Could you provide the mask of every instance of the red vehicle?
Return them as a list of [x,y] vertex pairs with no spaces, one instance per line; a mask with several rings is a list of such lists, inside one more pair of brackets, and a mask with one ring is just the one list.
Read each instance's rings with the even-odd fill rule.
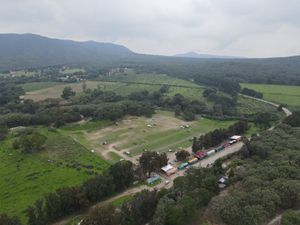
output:
[[206,153],[202,151],[199,151],[195,153],[195,157],[196,157],[200,160],[206,157]]

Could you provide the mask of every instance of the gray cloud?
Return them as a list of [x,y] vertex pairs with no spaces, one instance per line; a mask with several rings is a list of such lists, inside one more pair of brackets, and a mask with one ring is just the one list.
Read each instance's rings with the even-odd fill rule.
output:
[[0,0],[0,32],[5,33],[9,32],[22,33],[37,33],[53,37],[81,40],[92,40],[111,42],[122,44],[137,52],[169,55],[181,52],[194,51],[203,53],[220,54],[260,57],[300,54],[300,0],[294,0],[176,0],[109,0],[8,0]]

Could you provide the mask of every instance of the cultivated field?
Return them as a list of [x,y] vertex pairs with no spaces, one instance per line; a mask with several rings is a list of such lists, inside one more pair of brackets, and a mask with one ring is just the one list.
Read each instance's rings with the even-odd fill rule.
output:
[[77,185],[95,174],[100,172],[108,168],[109,164],[97,156],[97,157],[83,146],[73,140],[69,137],[57,132],[50,132],[45,128],[40,128],[40,131],[48,137],[46,144],[45,150],[39,153],[31,154],[27,154],[21,153],[17,150],[12,149],[12,144],[13,138],[10,138],[0,145],[0,158],[1,162],[0,167],[0,213],[5,212],[10,214],[20,216],[24,221],[24,209],[35,202],[41,196],[46,193],[52,192],[61,187]]
[[[188,98],[195,100],[200,100],[205,101],[202,95],[204,88],[195,84],[191,82],[179,79],[174,78],[161,74],[137,74],[131,70],[126,70],[126,74],[116,74],[110,77],[106,78],[102,81],[86,81],[87,87],[93,89],[99,86],[103,91],[113,91],[120,95],[124,96],[128,95],[133,92],[136,92],[146,90],[150,92],[158,91],[164,83],[170,86],[169,89],[168,96],[173,96],[178,93],[183,95]],[[22,85],[26,92],[25,99],[32,99],[35,101],[43,100],[47,98],[60,98],[63,89],[67,86],[71,87],[78,93],[82,93],[82,83],[69,83],[69,84],[54,82],[41,82],[39,83],[35,82],[33,83],[29,83]]]
[[275,85],[259,84],[248,84],[244,83],[243,82],[242,87],[246,87],[263,93],[263,99],[271,101],[280,104],[287,104],[289,108],[290,107],[295,109],[296,108],[300,109],[300,87],[298,86]]
[[[22,97],[25,99],[31,99],[35,101],[43,100],[47,98],[60,98],[62,92],[65,87],[72,87],[72,89],[77,92],[75,93],[80,93],[83,91],[82,88],[82,83],[72,83],[68,84],[56,82],[41,82],[39,83],[36,82],[32,83],[28,83],[23,85],[24,89],[30,89],[33,91],[29,91]],[[87,81],[86,83],[88,88],[94,89],[95,88],[99,85],[105,89],[106,90],[113,90],[113,89],[118,87],[117,83],[92,81]],[[43,88],[44,85],[47,88]]]
[[[192,122],[187,122],[174,117],[174,113],[162,111],[158,111],[152,118],[138,117],[129,117],[117,123],[107,127],[99,126],[103,129],[95,129],[93,122],[89,122],[85,125],[81,125],[87,127],[89,123],[92,128],[83,129],[78,125],[72,128],[68,127],[62,129],[64,133],[69,135],[92,151],[102,156],[112,162],[118,161],[122,158],[132,160],[137,158],[144,150],[163,152],[175,151],[182,147],[183,148],[191,146],[192,140],[193,137],[210,131],[214,129],[227,127],[235,121],[220,121],[205,119],[202,118]],[[184,125],[188,125],[188,128],[183,128]]]
[[240,114],[245,115],[250,115],[255,114],[258,112],[268,112],[272,114],[276,114],[280,117],[285,115],[284,114],[277,111],[276,107],[272,106],[272,105],[261,102],[254,99],[247,98],[240,95],[241,96],[238,96],[237,108],[237,112]]

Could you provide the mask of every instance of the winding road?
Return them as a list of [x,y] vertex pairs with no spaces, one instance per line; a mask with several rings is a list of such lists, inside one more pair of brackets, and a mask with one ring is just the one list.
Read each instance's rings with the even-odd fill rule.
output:
[[[252,99],[265,103],[271,105],[275,107],[279,107],[279,104],[272,102],[266,100],[253,97],[241,94],[241,96]],[[282,111],[287,115],[285,116],[290,116],[292,113],[290,110],[285,107],[282,107]]]

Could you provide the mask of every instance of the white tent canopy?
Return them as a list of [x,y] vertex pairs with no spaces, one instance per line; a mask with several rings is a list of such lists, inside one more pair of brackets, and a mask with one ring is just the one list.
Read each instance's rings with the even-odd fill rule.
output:
[[161,168],[165,173],[173,169],[174,167],[171,165],[169,164]]

